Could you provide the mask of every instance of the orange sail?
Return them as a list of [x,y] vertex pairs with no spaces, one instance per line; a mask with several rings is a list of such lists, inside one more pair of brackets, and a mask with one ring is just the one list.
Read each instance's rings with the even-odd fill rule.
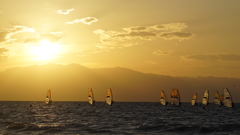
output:
[[46,101],[45,99],[46,104],[50,104],[52,102],[51,97],[51,90],[48,90],[46,96]]
[[95,102],[92,88],[89,88],[88,91],[88,103],[91,105],[93,105]]
[[220,96],[218,92],[219,91],[215,91],[214,93],[214,97],[215,99],[219,99],[220,101]]
[[114,97],[112,95],[112,91],[110,87],[108,90],[107,88],[107,95],[105,96],[110,97]]
[[93,97],[93,92],[91,88],[89,88],[88,91],[88,97]]
[[163,90],[161,90],[160,93],[160,98],[165,99],[166,97],[166,96]]
[[171,102],[172,105],[175,105],[180,106],[180,95],[178,89],[172,89],[170,102]]
[[193,100],[197,100],[197,94],[196,92],[193,96]]
[[106,103],[109,105],[112,105],[113,101],[113,96],[111,88],[108,88],[107,91],[106,99]]
[[51,90],[47,90],[49,91],[47,92],[46,97],[50,98],[51,96]]

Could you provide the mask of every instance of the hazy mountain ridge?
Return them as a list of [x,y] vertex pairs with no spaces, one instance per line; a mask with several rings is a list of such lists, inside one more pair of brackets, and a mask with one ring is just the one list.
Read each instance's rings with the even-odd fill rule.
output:
[[12,68],[0,73],[0,100],[39,100],[37,101],[45,100],[45,95],[48,89],[52,90],[52,100],[69,101],[87,101],[87,91],[89,87],[93,89],[96,101],[104,101],[107,88],[112,88],[115,101],[140,101],[159,102],[159,91],[164,90],[169,99],[170,93],[172,88],[178,88],[181,96],[181,100],[189,103],[194,93],[198,92],[198,101],[200,101],[206,88],[210,90],[210,102],[212,102],[214,89],[222,93],[222,89],[228,87],[233,97],[234,102],[240,102],[238,96],[240,93],[237,85],[240,84],[240,78],[210,77],[199,77],[195,78],[185,77],[175,77],[152,74],[147,74],[125,68],[118,67],[112,68],[98,68],[92,69],[76,64],[65,65],[51,64],[47,64],[45,65],[36,65],[25,67]]

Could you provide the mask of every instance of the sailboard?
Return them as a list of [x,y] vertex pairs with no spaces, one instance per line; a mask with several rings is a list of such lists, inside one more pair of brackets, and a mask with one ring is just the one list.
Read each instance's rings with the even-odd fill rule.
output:
[[107,91],[106,99],[106,103],[109,105],[112,105],[113,103],[113,96],[111,88],[108,88]]
[[175,106],[180,106],[180,95],[178,89],[172,89],[170,102],[173,106],[177,105]]
[[210,90],[206,89],[203,96],[202,101],[203,106],[204,105],[208,105],[209,95],[209,91]]
[[213,103],[217,105],[221,105],[221,98],[218,91],[216,91],[218,90],[214,91],[214,99]]
[[223,91],[223,101],[222,101],[224,106],[229,107],[233,107],[232,98],[230,93],[228,89],[226,87]]
[[163,105],[167,105],[167,98],[163,90],[161,90],[160,93],[160,103]]
[[46,96],[46,101],[45,99],[46,104],[50,104],[52,102],[51,97],[51,90],[48,90]]
[[95,102],[92,88],[89,88],[88,91],[88,103],[91,105],[93,105]]
[[191,103],[193,106],[196,105],[197,99],[197,94],[196,92],[193,96]]

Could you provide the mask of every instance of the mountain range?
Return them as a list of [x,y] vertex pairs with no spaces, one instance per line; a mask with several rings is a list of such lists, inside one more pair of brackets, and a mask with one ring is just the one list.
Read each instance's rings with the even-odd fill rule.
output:
[[238,90],[240,87],[240,78],[212,77],[176,77],[161,75],[147,73],[143,73],[129,69],[120,67],[110,68],[88,68],[84,66],[76,64],[63,65],[57,64],[48,64],[44,65],[35,65],[24,67],[17,67],[8,69],[0,73],[0,101],[44,101],[48,89],[52,90],[52,101],[87,101],[87,94],[88,88],[92,88],[93,90],[96,102],[99,101],[105,101],[107,88],[111,88],[113,92],[114,101],[125,102],[159,102],[160,90],[164,90],[169,100],[172,88],[176,88],[180,91],[181,101],[184,102],[190,102],[194,93],[198,93],[198,102],[200,102],[205,89],[209,89],[210,102],[213,102],[213,94],[215,90],[218,90],[221,94],[224,88],[228,88],[232,96],[234,102],[240,102],[240,91]]

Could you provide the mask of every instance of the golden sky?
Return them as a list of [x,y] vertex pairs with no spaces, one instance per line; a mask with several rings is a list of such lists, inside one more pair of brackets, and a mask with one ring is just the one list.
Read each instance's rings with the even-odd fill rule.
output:
[[93,0],[0,0],[0,70],[4,70],[11,67],[25,66],[50,63],[65,64],[76,63],[91,68],[114,67],[118,66],[132,69],[140,72],[174,76],[188,76],[192,77],[203,76],[230,77],[236,77],[240,78],[240,14],[240,0],[234,0],[230,1],[224,0],[177,0],[179,1],[168,0]]

